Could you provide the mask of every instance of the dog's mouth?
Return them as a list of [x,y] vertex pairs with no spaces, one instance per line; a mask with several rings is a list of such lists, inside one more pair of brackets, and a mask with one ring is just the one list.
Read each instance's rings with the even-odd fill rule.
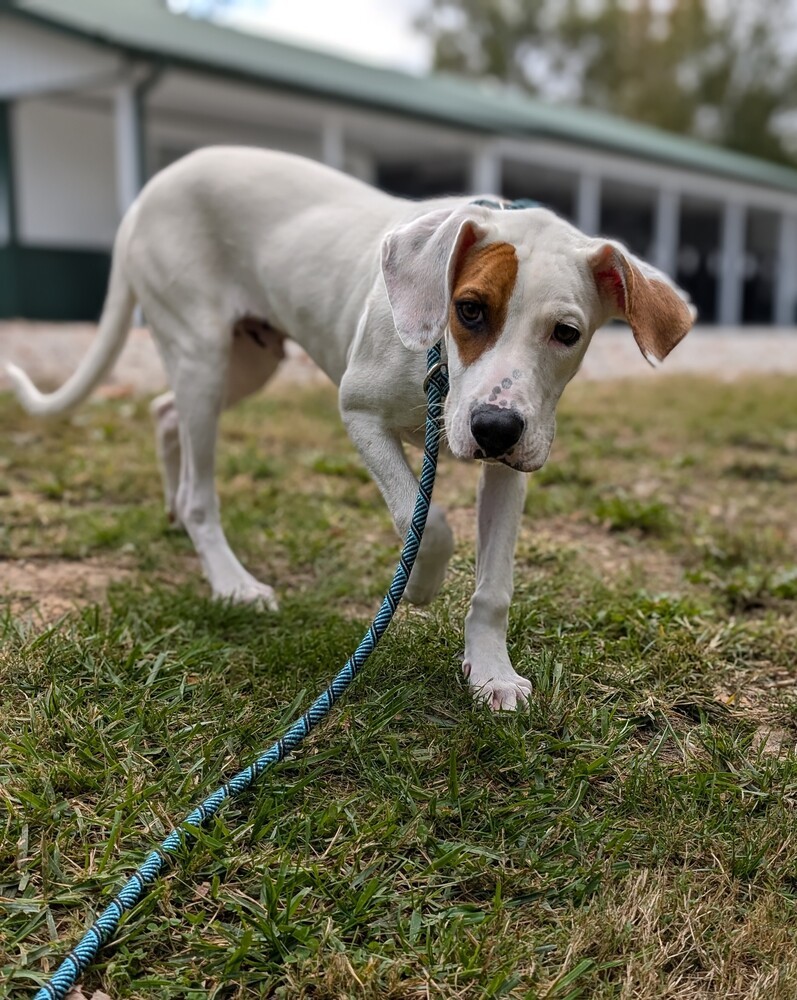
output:
[[515,459],[510,454],[497,457],[491,457],[487,456],[477,448],[471,459],[486,465],[503,465],[516,471],[524,473],[532,473],[540,470],[546,461],[522,462]]
[[461,460],[479,462],[486,465],[501,465],[526,474],[538,471],[547,460],[554,434],[547,434],[547,426],[541,424],[536,414],[512,410],[521,419],[504,423],[505,409],[500,409],[501,417],[496,419],[497,406],[481,406],[481,417],[487,416],[487,425],[474,419],[474,414],[479,415],[479,407],[471,405],[465,414],[458,406],[446,414],[445,434],[448,447],[452,455]]
[[544,457],[524,456],[518,453],[519,449],[515,447],[500,455],[489,455],[475,442],[471,440],[465,447],[454,447],[449,437],[448,446],[452,454],[460,460],[471,461],[486,465],[502,465],[516,471],[529,474],[537,471],[542,468],[547,459],[547,453]]

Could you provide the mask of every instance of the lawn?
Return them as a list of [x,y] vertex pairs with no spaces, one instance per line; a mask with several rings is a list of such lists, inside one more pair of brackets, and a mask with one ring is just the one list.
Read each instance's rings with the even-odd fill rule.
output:
[[[83,983],[118,1000],[228,998],[640,998],[794,1000],[797,989],[797,379],[771,378],[726,384],[664,376],[635,382],[574,384],[564,396],[554,454],[531,482],[519,552],[510,638],[515,664],[535,685],[528,712],[496,717],[472,703],[459,672],[463,620],[473,577],[474,468],[443,461],[436,495],[449,509],[460,540],[443,594],[430,609],[404,608],[352,692],[305,748],[222,814],[127,921]],[[187,539],[166,526],[145,400],[94,403],[63,423],[44,424],[23,416],[7,396],[0,399],[0,835],[0,998],[28,996],[143,856],[196,801],[275,738],[353,648],[390,578],[398,549],[385,508],[341,429],[332,391],[291,388],[264,395],[225,417],[219,481],[229,539],[248,567],[280,591],[280,615],[212,603]]]

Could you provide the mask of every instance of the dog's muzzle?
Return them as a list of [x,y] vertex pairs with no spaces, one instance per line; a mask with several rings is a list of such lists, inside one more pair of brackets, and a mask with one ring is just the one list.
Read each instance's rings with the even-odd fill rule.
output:
[[485,403],[475,407],[471,414],[470,426],[472,435],[483,455],[476,457],[497,458],[506,454],[520,439],[525,428],[525,419],[513,409],[500,407]]

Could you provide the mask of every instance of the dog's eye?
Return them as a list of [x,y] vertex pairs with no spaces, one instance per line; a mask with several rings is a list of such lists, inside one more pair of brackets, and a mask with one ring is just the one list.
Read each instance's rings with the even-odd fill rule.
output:
[[560,323],[555,326],[552,338],[556,341],[566,346],[573,346],[580,338],[580,331],[574,326],[567,324]]
[[456,303],[456,310],[459,321],[467,328],[472,329],[476,329],[484,325],[486,318],[486,311],[485,306],[478,302],[473,300],[461,300]]

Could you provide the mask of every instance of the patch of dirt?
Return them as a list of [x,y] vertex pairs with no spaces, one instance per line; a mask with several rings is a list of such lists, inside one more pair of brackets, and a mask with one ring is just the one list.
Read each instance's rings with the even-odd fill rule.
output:
[[754,753],[760,752],[777,757],[785,756],[797,752],[797,736],[779,727],[762,727],[757,728],[753,738],[752,749]]
[[476,536],[476,511],[475,506],[459,507],[449,507],[443,506],[448,522],[454,534],[457,546],[463,543],[475,544]]
[[382,602],[378,600],[374,600],[370,605],[362,602],[347,601],[336,607],[336,611],[345,619],[349,621],[362,621],[366,622],[372,620]]
[[12,614],[34,619],[40,622],[51,623],[63,615],[85,604],[104,600],[109,584],[128,579],[133,571],[117,558],[113,559],[90,558],[81,560],[54,559],[50,560],[5,560],[0,563],[0,603],[8,603]]
[[785,728],[775,705],[777,695],[797,696],[797,674],[782,668],[775,668],[755,675],[741,674],[735,685],[722,685],[714,691],[716,701],[728,707],[738,716],[754,723],[756,727],[751,748],[754,753],[761,751],[769,755],[779,756],[797,751],[797,734],[792,730]]
[[[632,577],[643,579],[647,588],[656,592],[680,592],[689,586],[684,577],[684,569],[676,557],[660,548],[638,542],[630,535],[609,531],[576,515],[572,516],[552,516],[533,523],[525,516],[521,524],[516,559],[517,568],[524,563],[545,561],[547,557],[555,557],[564,551],[576,554],[593,572],[599,579],[617,579]],[[476,505],[452,507],[446,510],[447,519],[454,533],[458,549],[464,544],[476,545]]]
[[630,535],[625,537],[620,533],[612,532],[577,517],[554,517],[542,521],[538,529],[525,529],[526,536],[532,538],[536,546],[548,550],[558,550],[565,548],[576,551],[598,576],[615,577],[643,574],[650,587],[656,591],[681,589],[684,585],[683,568],[675,557],[660,548],[637,542]]
[[[12,362],[22,367],[39,386],[55,388],[63,383],[67,374],[75,370],[89,349],[96,335],[96,325],[87,323],[43,323],[15,320],[0,323],[0,391],[11,388],[2,362]],[[148,328],[131,328],[118,363],[97,393],[100,398],[119,399],[162,391],[167,385],[161,361]],[[285,360],[281,363],[273,383],[291,387],[298,385],[329,385],[329,380],[297,344],[287,340],[285,347]]]
[[67,995],[66,1000],[111,1000],[111,997],[107,994],[98,990],[93,992],[90,997],[86,996],[81,985],[73,987]]

